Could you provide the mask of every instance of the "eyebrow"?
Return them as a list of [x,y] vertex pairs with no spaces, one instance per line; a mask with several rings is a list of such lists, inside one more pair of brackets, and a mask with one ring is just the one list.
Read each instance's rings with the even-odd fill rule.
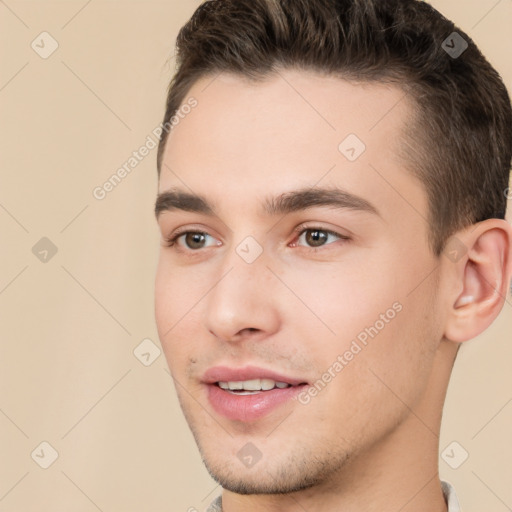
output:
[[[284,193],[278,196],[266,198],[263,204],[263,211],[268,215],[274,216],[281,215],[317,207],[330,207],[365,212],[380,216],[378,209],[367,200],[358,196],[338,188],[318,188],[314,187],[296,190]],[[184,211],[204,214],[210,216],[218,216],[215,207],[203,196],[177,189],[172,189],[160,193],[157,197],[155,205],[155,215],[157,220],[163,212],[180,210]]]

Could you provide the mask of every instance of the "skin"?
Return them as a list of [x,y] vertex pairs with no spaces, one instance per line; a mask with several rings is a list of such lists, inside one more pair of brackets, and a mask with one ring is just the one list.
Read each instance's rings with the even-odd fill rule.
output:
[[[189,93],[199,105],[175,127],[168,138],[159,185],[159,194],[172,188],[201,195],[216,207],[216,215],[177,210],[163,211],[158,218],[162,238],[155,290],[156,320],[160,338],[183,410],[210,474],[223,486],[224,512],[301,510],[359,512],[365,511],[446,512],[438,475],[438,446],[442,407],[458,344],[478,335],[495,319],[503,305],[511,272],[511,229],[508,222],[492,218],[455,234],[468,250],[456,263],[446,256],[436,257],[428,247],[427,194],[399,156],[400,137],[413,108],[400,89],[384,84],[352,84],[340,79],[303,71],[283,70],[257,84],[237,76],[223,74],[198,80]],[[314,384],[350,346],[352,340],[398,302],[403,308],[306,406],[293,399],[251,424],[227,419],[213,411],[200,378],[210,366],[261,366]],[[379,213],[321,206],[282,215],[268,215],[261,210],[264,199],[300,188],[338,187],[370,202]],[[347,161],[337,146],[351,132],[364,141],[367,150],[354,162]],[[170,248],[164,241],[179,229],[205,232],[205,247],[189,248],[183,236]],[[264,252],[248,265],[235,250],[247,236],[253,236]],[[310,247],[311,231],[300,234],[293,231],[305,223],[305,228],[335,231],[348,239],[332,236],[314,250]],[[263,454],[254,467],[246,468],[236,454],[249,441]]]

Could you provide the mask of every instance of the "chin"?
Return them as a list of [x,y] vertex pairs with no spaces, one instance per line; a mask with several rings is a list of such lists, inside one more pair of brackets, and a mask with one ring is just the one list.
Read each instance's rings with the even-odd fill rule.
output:
[[287,494],[301,491],[324,484],[330,481],[337,472],[346,465],[348,458],[347,453],[335,458],[332,453],[326,453],[324,459],[309,455],[305,452],[298,454],[290,454],[280,453],[279,458],[263,459],[250,468],[245,468],[238,458],[234,461],[226,457],[218,446],[210,448],[218,452],[206,454],[199,444],[200,451],[204,465],[213,479],[225,489],[231,492],[242,495],[264,495]]
[[254,471],[254,473],[245,475],[235,474],[233,470],[224,471],[210,467],[205,461],[205,466],[213,479],[220,484],[222,488],[231,492],[242,495],[262,495],[287,494],[307,489],[317,485],[321,482],[307,480],[302,476],[289,474],[286,478],[273,478],[269,473],[265,474],[265,468],[253,468],[245,471]]

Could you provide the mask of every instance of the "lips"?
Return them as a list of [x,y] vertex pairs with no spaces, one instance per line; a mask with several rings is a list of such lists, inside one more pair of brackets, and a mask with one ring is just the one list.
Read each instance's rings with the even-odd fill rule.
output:
[[243,368],[233,368],[222,366],[217,366],[209,369],[203,376],[202,381],[208,384],[213,384],[219,382],[237,382],[258,379],[269,379],[278,382],[284,382],[296,386],[306,383],[304,379],[288,376],[269,370],[252,366],[248,366]]
[[[203,376],[202,382],[207,386],[208,399],[213,409],[219,414],[233,421],[251,422],[263,417],[280,406],[283,406],[299,393],[309,384],[303,379],[285,375],[266,369],[250,366],[242,368],[233,368],[222,366],[218,366],[209,369]],[[255,390],[252,385],[247,385],[250,380],[253,384],[259,380],[266,383],[273,381],[281,385],[268,390]],[[247,387],[252,388],[252,391],[246,391]]]

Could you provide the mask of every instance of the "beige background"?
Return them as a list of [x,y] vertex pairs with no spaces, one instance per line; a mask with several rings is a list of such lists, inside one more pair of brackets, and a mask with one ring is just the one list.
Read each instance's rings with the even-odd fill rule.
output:
[[[145,367],[132,351],[147,337],[159,346],[153,315],[153,286],[159,238],[152,212],[156,188],[155,149],[103,200],[93,198],[93,188],[100,186],[142,145],[161,120],[166,88],[173,69],[172,52],[177,31],[198,5],[198,1],[48,1],[0,0],[0,153],[1,157],[0,208],[1,258],[0,277],[0,512],[188,511],[192,506],[201,511],[219,490],[207,474],[180,411],[163,355]],[[511,467],[512,383],[509,364],[512,359],[512,301],[510,297],[502,315],[484,335],[465,345],[460,353],[449,392],[440,443],[441,451],[456,440],[470,456],[457,470],[440,458],[440,475],[455,485],[465,512],[503,512],[512,507]],[[512,91],[511,48],[512,0],[435,0],[434,5],[468,32],[500,71]],[[59,251],[42,263],[31,250],[42,237],[48,237]],[[34,39],[41,53],[52,47],[48,36],[37,37],[46,30],[60,45],[46,60],[30,47]],[[47,470],[37,465],[50,458],[49,448],[38,446],[46,440],[60,455]],[[456,447],[451,460],[461,457],[461,448]]]

